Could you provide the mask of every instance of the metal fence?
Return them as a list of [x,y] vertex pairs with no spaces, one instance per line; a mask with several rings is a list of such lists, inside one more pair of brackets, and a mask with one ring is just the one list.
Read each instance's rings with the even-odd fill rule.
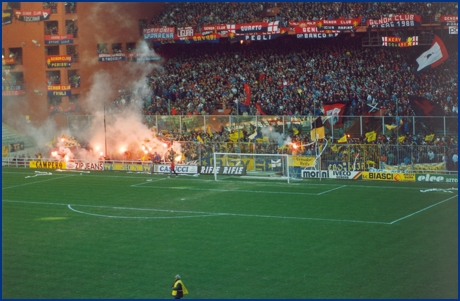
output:
[[[458,173],[458,165],[450,159],[452,155],[448,147],[431,145],[399,145],[377,144],[328,144],[311,145],[307,147],[302,146],[295,150],[291,147],[280,147],[277,143],[237,142],[207,142],[203,143],[187,141],[176,141],[182,157],[179,164],[186,164],[206,166],[213,166],[213,153],[218,152],[249,154],[283,154],[313,157],[317,157],[318,161],[317,168],[323,170],[357,171],[382,170],[395,169],[399,171],[414,172]],[[126,164],[140,164],[148,162],[159,163],[164,163],[169,161],[167,154],[169,148],[165,148],[163,153],[159,152],[159,160],[145,156],[144,152],[113,155],[108,159],[102,159],[72,160],[76,162],[116,162]],[[2,158],[3,166],[28,167],[30,161],[60,162],[56,158],[40,159],[14,155]]]
[[[300,134],[309,135],[312,122],[317,117],[307,116],[277,116],[257,115],[253,116],[233,115],[177,116],[169,115],[143,115],[143,121],[150,128],[155,128],[157,132],[183,134],[193,132],[219,131],[223,128],[230,130],[234,130],[271,127],[274,132],[285,135],[291,135],[295,128]],[[432,134],[439,136],[458,137],[458,116],[423,117],[409,116],[341,116],[336,123],[329,121],[324,122],[325,133],[335,139],[339,139],[345,134],[350,135],[350,138],[360,138],[368,132],[375,130],[378,135],[389,135],[393,134],[400,135],[405,134],[426,136]],[[68,115],[68,126],[70,130],[76,133],[90,124],[94,117],[90,115]],[[389,130],[387,125],[400,124],[395,129]],[[113,115],[107,115],[107,122],[117,117]]]

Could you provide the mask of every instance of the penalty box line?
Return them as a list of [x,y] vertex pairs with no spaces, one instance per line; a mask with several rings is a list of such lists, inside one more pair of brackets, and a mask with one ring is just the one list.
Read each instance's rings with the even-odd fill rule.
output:
[[454,198],[458,198],[458,195],[454,195],[456,196],[453,196],[444,200],[440,201],[436,203],[426,207],[422,209],[405,216],[401,218],[395,220],[389,223],[389,224],[393,224],[402,220],[408,218],[426,210],[438,205]]
[[[85,212],[77,210],[74,207],[107,208],[107,209],[126,210],[148,211],[172,213],[180,213],[195,214],[202,215],[200,217],[226,216],[245,217],[268,218],[282,219],[305,220],[318,221],[341,222],[356,223],[373,224],[390,225],[386,222],[364,221],[356,220],[317,218],[301,217],[279,216],[248,214],[231,213],[211,212],[172,210],[149,208],[133,208],[127,207],[94,205],[76,204],[55,203],[45,202],[22,201],[8,200],[2,200],[2,202],[19,203],[29,204],[46,205],[65,206],[69,209],[77,213],[101,217],[114,218],[143,218],[141,217],[132,217],[107,215],[102,215]],[[189,217],[197,217],[199,216],[186,216]],[[147,218],[155,218],[153,217],[144,217]],[[166,218],[164,217],[155,217],[158,218]],[[181,218],[185,218],[183,215]]]
[[164,178],[154,180],[149,180],[140,183],[131,185],[131,187],[150,188],[160,188],[164,189],[183,190],[207,191],[214,191],[237,192],[242,192],[257,193],[280,194],[303,195],[314,195],[318,196],[332,191],[347,187],[347,185],[344,185],[318,193],[298,192],[284,192],[270,191],[248,190],[240,190],[236,189],[234,190],[203,188],[178,187],[171,187],[145,186],[141,186],[147,183],[157,182],[166,179]]

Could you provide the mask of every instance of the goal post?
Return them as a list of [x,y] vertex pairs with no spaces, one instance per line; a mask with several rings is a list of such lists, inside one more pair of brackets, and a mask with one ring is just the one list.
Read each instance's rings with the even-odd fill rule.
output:
[[216,152],[213,156],[213,169],[214,177],[216,181],[224,176],[235,176],[235,175],[247,178],[271,180],[284,180],[290,183],[289,155],[285,154],[262,154],[240,153],[224,153]]

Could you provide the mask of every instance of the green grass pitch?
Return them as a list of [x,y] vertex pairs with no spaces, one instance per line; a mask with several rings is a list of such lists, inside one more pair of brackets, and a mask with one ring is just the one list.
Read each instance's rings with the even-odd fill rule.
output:
[[33,169],[2,168],[2,298],[119,298],[126,299],[171,298],[171,288],[176,274],[180,274],[189,291],[185,299],[302,298],[458,298],[458,192],[454,190],[420,192],[430,188],[453,188],[454,184],[312,180],[296,181],[292,183],[233,178],[223,178],[216,182],[212,176],[183,176],[168,179],[165,175],[151,175],[121,172],[104,172],[78,173],[47,170],[51,175],[36,176]]

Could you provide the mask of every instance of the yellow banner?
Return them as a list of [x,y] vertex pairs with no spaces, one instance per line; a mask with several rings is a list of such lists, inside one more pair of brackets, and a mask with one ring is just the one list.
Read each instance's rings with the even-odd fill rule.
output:
[[2,145],[2,157],[4,157],[8,156],[9,150],[8,145]]
[[32,168],[37,168],[56,169],[66,169],[66,162],[53,162],[35,161],[30,161],[29,163],[29,167]]
[[408,182],[415,182],[415,174],[395,173],[372,172],[371,172],[362,172],[362,179],[365,180],[386,181]]
[[314,167],[315,161],[315,157],[297,156],[290,156],[289,159],[289,166],[292,167]]

